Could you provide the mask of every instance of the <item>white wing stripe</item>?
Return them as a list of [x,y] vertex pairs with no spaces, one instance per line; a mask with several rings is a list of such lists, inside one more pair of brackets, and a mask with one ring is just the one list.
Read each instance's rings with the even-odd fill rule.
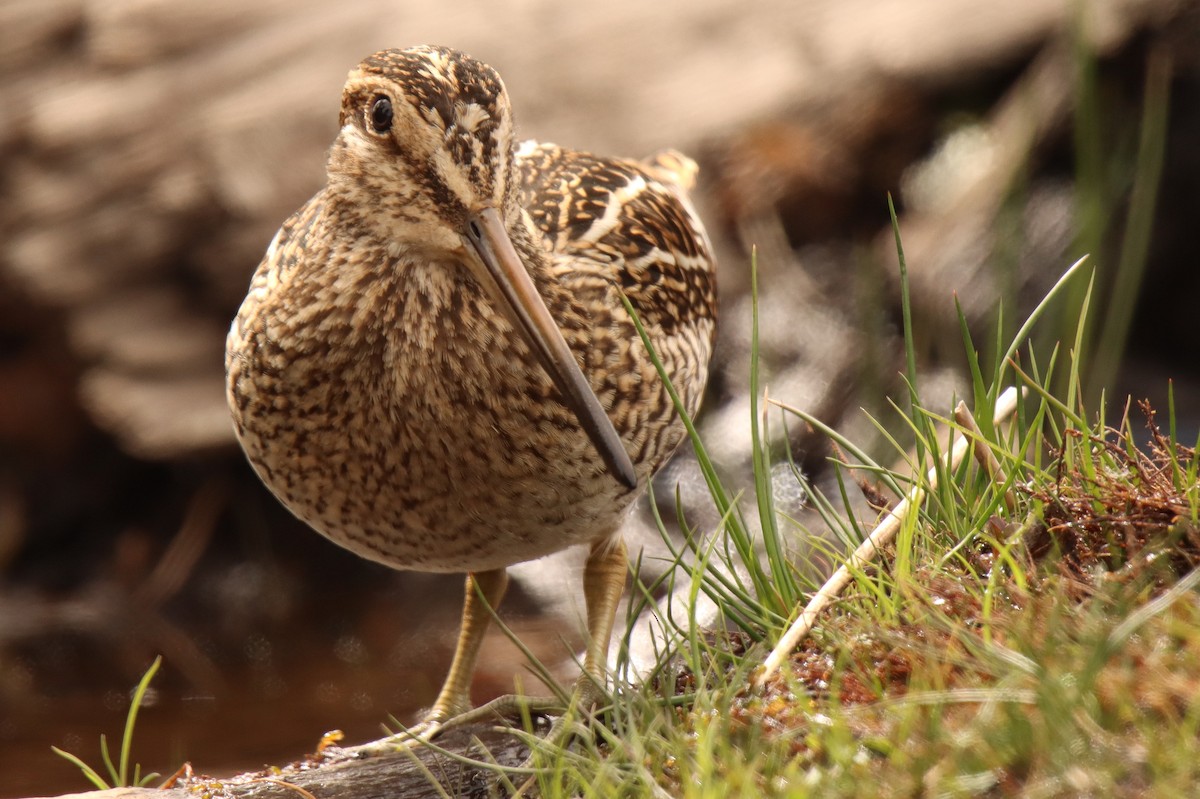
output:
[[646,180],[640,176],[636,176],[623,187],[611,193],[603,215],[595,220],[584,235],[576,240],[581,244],[594,244],[614,229],[618,225],[621,212],[626,203],[643,191],[646,187]]

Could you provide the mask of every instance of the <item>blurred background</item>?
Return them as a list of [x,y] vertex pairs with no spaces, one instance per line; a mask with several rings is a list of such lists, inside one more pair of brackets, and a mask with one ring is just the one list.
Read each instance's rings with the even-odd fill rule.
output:
[[[1169,379],[1185,442],[1200,420],[1200,366],[1193,325],[1200,280],[1194,237],[1200,205],[1200,7],[1196,0],[801,0],[570,3],[530,0],[440,3],[294,0],[4,0],[0,5],[0,557],[0,797],[84,789],[79,772],[49,751],[54,744],[97,764],[100,732],[118,740],[133,686],[157,653],[166,661],[138,725],[135,759],[168,774],[186,760],[211,775],[298,758],[335,726],[355,741],[375,736],[390,712],[405,722],[432,700],[450,658],[459,611],[460,579],[396,573],[358,560],[293,521],[250,472],[233,440],[223,395],[223,335],[277,226],[323,183],[324,153],[336,133],[341,83],[349,69],[374,49],[447,43],[495,66],[507,81],[522,135],[607,154],[641,156],[668,145],[692,154],[702,166],[697,202],[719,250],[722,314],[718,356],[701,429],[719,465],[737,482],[748,457],[749,249],[758,247],[764,367],[771,394],[869,443],[876,435],[860,409],[886,413],[886,397],[902,395],[897,267],[886,194],[894,196],[910,274],[925,398],[968,393],[955,297],[984,353],[1004,338],[1071,263],[1088,252],[1097,277],[1085,342],[1090,396],[1149,398],[1165,412]],[[517,585],[504,616],[543,657],[562,661],[579,641],[561,638],[570,606],[545,583]],[[522,661],[509,642],[494,636],[485,649],[475,697],[506,692]],[[1084,282],[1038,329],[1044,339],[1073,341]],[[817,480],[828,452],[820,441],[794,429],[788,443]],[[684,459],[662,476],[663,496],[695,474]],[[569,558],[549,571],[570,575]]]

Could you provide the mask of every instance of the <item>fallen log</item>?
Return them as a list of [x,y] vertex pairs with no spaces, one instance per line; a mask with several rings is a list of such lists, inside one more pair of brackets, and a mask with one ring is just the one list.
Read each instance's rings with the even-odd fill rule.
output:
[[[57,799],[195,799],[199,797],[226,797],[232,799],[315,799],[427,799],[449,795],[455,797],[484,797],[495,794],[497,767],[512,768],[520,766],[530,752],[520,736],[502,728],[481,724],[450,730],[436,740],[436,746],[418,746],[368,758],[357,757],[355,749],[330,746],[289,765],[225,777],[193,775],[187,767],[168,781],[169,787],[124,787],[62,796]],[[512,775],[513,784],[520,785],[526,777]]]

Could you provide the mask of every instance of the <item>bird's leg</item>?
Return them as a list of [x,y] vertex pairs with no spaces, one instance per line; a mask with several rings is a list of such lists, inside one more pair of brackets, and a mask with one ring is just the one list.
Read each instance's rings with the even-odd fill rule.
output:
[[[505,695],[445,721],[440,729],[502,718],[518,719],[530,715],[563,714],[572,706],[589,713],[607,697],[605,691],[607,654],[614,623],[616,609],[623,591],[627,572],[627,551],[623,540],[606,539],[593,545],[586,562],[583,578],[587,617],[588,637],[582,673],[575,683],[568,707],[557,697],[529,697],[521,695]],[[547,741],[563,745],[572,733],[560,715],[546,736]]]
[[[565,746],[582,728],[573,716],[572,708],[583,713],[586,720],[597,707],[607,702],[606,681],[607,656],[617,608],[624,589],[628,567],[626,546],[621,538],[603,540],[593,545],[586,563],[583,578],[587,615],[588,639],[582,673],[576,682],[569,707],[564,714],[556,718],[543,740],[543,744],[552,748]],[[518,789],[514,796],[523,796],[536,785],[535,775],[529,777]],[[535,769],[535,752],[531,752],[520,768]]]
[[586,563],[583,578],[587,617],[588,639],[583,671],[576,684],[573,698],[575,705],[589,712],[605,695],[607,657],[617,609],[624,588],[628,570],[627,551],[623,539],[600,541],[593,545]]
[[467,575],[461,626],[451,667],[432,708],[419,723],[394,736],[358,747],[356,751],[361,757],[378,754],[416,740],[429,741],[442,731],[448,721],[464,716],[471,709],[470,686],[478,655],[494,610],[503,598],[508,582],[507,571],[503,568],[471,573]]
[[[593,545],[586,562],[583,577],[588,634],[582,674],[577,679],[567,708],[559,699],[508,695],[499,697],[477,708],[469,709],[468,688],[478,650],[491,613],[475,593],[473,581],[477,584],[493,609],[502,595],[508,579],[503,569],[472,574],[468,578],[462,630],[450,673],[432,710],[420,723],[396,736],[359,747],[355,750],[362,756],[377,754],[414,740],[430,740],[445,729],[496,719],[562,713],[554,722],[543,740],[552,747],[566,745],[579,727],[570,717],[570,707],[589,714],[606,700],[606,673],[607,655],[617,608],[624,589],[628,568],[626,547],[622,539],[607,539]],[[524,765],[531,766],[532,756]]]
[[[571,704],[564,714],[556,718],[543,740],[544,745],[551,747],[562,747],[569,743],[581,728],[571,709],[584,713],[584,719],[589,718],[597,706],[603,705],[607,701],[606,678],[607,656],[618,603],[623,592],[628,568],[626,547],[622,539],[600,541],[593,545],[586,563],[583,578],[587,615],[588,639],[582,673],[576,682],[571,699]],[[522,795],[536,782],[536,777],[530,776],[515,795]],[[531,752],[521,767],[527,769],[535,767],[535,753]]]
[[493,612],[498,606],[507,588],[508,578],[506,569],[500,569],[469,574],[466,581],[464,605],[460,632],[450,670],[433,707],[418,726],[427,728],[427,732],[418,733],[418,737],[432,738],[444,722],[471,709],[469,690],[479,651]]

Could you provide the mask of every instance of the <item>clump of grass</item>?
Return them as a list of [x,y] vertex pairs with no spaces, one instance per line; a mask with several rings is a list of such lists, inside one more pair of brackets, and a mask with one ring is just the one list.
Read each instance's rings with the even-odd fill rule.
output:
[[[635,585],[629,618],[653,610],[663,589],[686,607],[659,609],[662,656],[640,685],[618,685],[600,724],[573,749],[542,752],[537,783],[542,796],[1045,796],[1191,795],[1200,780],[1200,763],[1192,754],[1200,741],[1200,448],[1179,442],[1173,404],[1163,433],[1150,407],[1140,407],[1147,433],[1134,428],[1127,402],[1111,425],[1103,392],[1128,331],[1133,298],[1144,269],[1165,140],[1170,62],[1156,54],[1150,66],[1125,236],[1115,275],[1099,281],[1077,262],[1011,337],[1002,314],[996,319],[996,353],[984,360],[959,312],[974,427],[936,413],[948,398],[922,396],[898,226],[907,395],[877,427],[894,448],[891,468],[809,415],[766,400],[758,370],[757,318],[751,340],[750,386],[753,482],[743,493],[723,483],[689,419],[687,429],[720,519],[713,530],[691,531],[684,546],[671,549],[675,567],[653,585]],[[769,411],[780,408],[832,438],[837,495],[825,496],[788,462],[828,532],[850,552],[877,520],[856,517],[847,498],[859,490],[883,513],[915,489],[925,498],[902,518],[895,538],[870,562],[854,563],[846,587],[772,677],[757,680],[764,658],[817,586],[794,564],[787,545],[796,522],[777,513],[770,478],[780,454],[770,449]],[[1100,140],[1093,58],[1082,50],[1078,135],[1081,238],[1095,251],[1114,212],[1101,184],[1109,159]],[[1012,384],[1028,395],[1009,425],[992,422],[997,399]],[[956,436],[966,436],[985,457],[952,465],[945,456]],[[704,595],[723,613],[718,630],[697,628],[696,603]],[[1040,332],[1065,344],[1036,348],[1032,334],[1054,303],[1060,311]],[[627,640],[617,674],[632,673]],[[752,258],[753,309],[757,317],[757,272]],[[847,556],[823,551],[836,565]],[[757,526],[743,511],[757,509]]]
[[127,786],[144,787],[161,775],[154,772],[142,776],[140,764],[135,764],[131,776],[129,769],[132,747],[132,741],[138,713],[150,684],[161,665],[162,658],[158,655],[140,679],[133,693],[123,732],[119,756],[119,766],[112,761],[105,734],[100,735],[100,750],[102,761],[110,779],[105,780],[100,773],[77,756],[53,746],[51,748],[56,754],[78,767],[85,778],[100,790]]
[[[1139,559],[1167,557],[1175,577],[1195,567],[1200,559],[1200,526],[1197,522],[1197,461],[1194,448],[1183,446],[1164,435],[1156,423],[1156,413],[1147,402],[1138,403],[1148,432],[1149,444],[1139,449],[1127,410],[1119,427],[1102,429],[1087,442],[1093,464],[1056,476],[1054,483],[1033,488],[1029,496],[1042,506],[1041,523],[1029,536],[1030,554],[1036,557],[1053,552],[1062,574],[1086,587],[1098,579],[1093,567],[1102,563],[1108,572],[1139,569]],[[1060,454],[1054,461],[1061,465],[1065,459]]]
[[[869,595],[852,596],[791,659],[790,670],[770,681],[745,706],[746,722],[776,730],[822,785],[821,795],[849,795],[855,780],[843,781],[843,768],[871,783],[878,795],[994,791],[1027,795],[1139,795],[1147,786],[1188,785],[1200,772],[1188,757],[1160,755],[1152,768],[1147,758],[1175,740],[1196,741],[1200,664],[1193,659],[1200,636],[1186,627],[1200,615],[1193,588],[1200,582],[1193,522],[1194,451],[1159,435],[1148,451],[1138,450],[1127,418],[1116,428],[1065,429],[1071,457],[1060,451],[1021,492],[1033,519],[1025,528],[995,520],[959,542],[937,528],[939,508],[927,508],[925,543],[934,546],[908,576],[898,576],[885,555],[877,572],[862,577],[901,597],[903,613],[889,620],[872,611]],[[795,720],[795,695],[805,695],[835,727],[861,747],[853,763],[842,762],[806,719]],[[938,545],[957,544],[952,557],[936,557]]]
[[[1200,607],[1194,589],[1200,582],[1200,489],[1196,448],[1178,444],[1173,410],[1164,434],[1149,407],[1141,407],[1148,433],[1140,438],[1127,409],[1112,426],[1083,405],[1080,360],[1023,348],[1034,323],[1065,286],[1085,273],[1077,263],[1033,314],[1002,357],[983,369],[963,324],[979,428],[970,430],[931,411],[912,381],[908,407],[895,409],[916,450],[892,437],[905,469],[887,469],[839,437],[842,494],[868,482],[871,496],[903,496],[907,486],[922,486],[927,496],[875,562],[855,568],[848,588],[776,675],[754,688],[752,676],[796,609],[782,599],[809,591],[798,571],[778,556],[784,519],[757,493],[770,490],[765,425],[754,425],[756,499],[742,499],[723,485],[692,431],[700,462],[722,515],[721,528],[676,552],[676,581],[688,581],[686,614],[663,614],[664,656],[647,682],[618,690],[595,739],[574,752],[550,753],[539,786],[545,796],[714,795],[862,796],[1013,794],[1137,796],[1149,790],[1182,791],[1200,780],[1200,765],[1189,755],[1200,733]],[[872,524],[806,485],[830,528],[853,540]],[[1015,380],[1030,394],[1013,423],[1003,428],[989,421],[1001,387]],[[969,459],[952,468],[942,458],[952,434],[969,436],[995,462],[992,471]],[[718,601],[733,632],[698,631],[693,606],[701,592]],[[744,501],[754,501],[771,520],[755,530],[739,514]],[[635,611],[647,608],[656,586],[644,586]],[[1054,395],[1051,385],[1067,385],[1066,398]]]

